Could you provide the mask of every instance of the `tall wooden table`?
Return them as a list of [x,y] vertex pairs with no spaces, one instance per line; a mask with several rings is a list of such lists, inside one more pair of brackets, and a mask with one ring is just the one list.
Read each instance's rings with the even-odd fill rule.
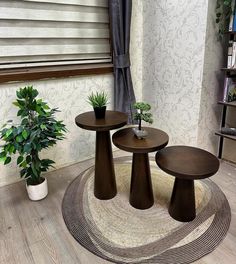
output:
[[94,191],[94,195],[99,199],[104,200],[113,198],[116,195],[117,191],[115,178],[114,167],[112,152],[110,134],[110,130],[116,129],[126,125],[127,121],[127,116],[125,113],[114,111],[106,111],[106,116],[102,119],[96,119],[93,111],[78,115],[75,119],[76,124],[81,128],[89,130],[96,131],[96,142],[95,165],[95,172]]
[[131,182],[130,189],[130,197],[129,201],[132,206],[138,209],[148,209],[153,205],[154,201],[152,186],[150,168],[148,154],[149,152],[153,152],[161,149],[165,147],[168,143],[169,137],[165,132],[158,129],[145,127],[148,132],[148,135],[146,139],[137,139],[133,132],[131,128],[122,129],[113,134],[113,143],[119,148],[126,151],[133,153],[132,168]]

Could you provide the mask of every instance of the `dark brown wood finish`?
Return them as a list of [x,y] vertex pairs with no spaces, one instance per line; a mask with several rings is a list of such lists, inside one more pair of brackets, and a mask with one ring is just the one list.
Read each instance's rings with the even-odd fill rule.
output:
[[111,144],[110,135],[110,131],[97,131],[96,134],[96,145],[95,166],[95,170],[94,191],[95,197],[99,198],[97,199],[105,200],[113,198],[116,194],[117,192],[115,176],[113,160]]
[[139,209],[147,209],[151,207],[153,205],[154,201],[151,178],[149,162],[148,153],[134,153],[133,155],[132,168],[132,172],[130,190],[130,196],[129,200],[131,205],[136,208]]
[[96,119],[94,112],[87,112],[80,115],[75,118],[75,121],[78,126],[85,129],[90,130],[96,131],[96,145],[95,168],[94,193],[95,197],[102,200],[110,199],[114,197],[117,193],[112,152],[110,134],[110,130],[118,128],[124,126],[127,122],[127,115],[124,113],[113,111],[106,111],[106,116],[102,119]]
[[209,177],[213,175],[218,171],[219,167],[219,160],[215,156],[208,152],[204,150],[198,148],[186,146],[171,146],[173,147],[168,147],[160,151],[156,154],[156,160],[157,164],[162,170],[171,175],[176,177],[174,186],[169,207],[169,212],[172,217],[178,221],[187,222],[191,221],[195,218],[196,214],[195,204],[194,185],[194,180],[201,179]]
[[182,222],[188,222],[193,220],[196,216],[195,202],[194,181],[192,180],[187,180],[176,178],[175,180],[171,198],[168,210],[170,215],[175,219]]
[[198,148],[186,146],[173,146],[165,148],[156,154],[156,161],[158,165],[162,170],[171,175],[184,179],[201,179],[209,177],[213,175],[218,171],[219,167],[219,160],[212,154],[204,150]]
[[12,69],[8,69],[0,70],[0,83],[15,81],[23,81],[43,79],[54,78],[62,78],[74,76],[84,75],[105,74],[113,72],[113,63],[105,63],[103,64],[98,64],[76,65],[70,65],[39,67],[24,68]]
[[168,143],[169,138],[167,134],[160,130],[152,128],[145,127],[144,129],[148,131],[148,135],[146,139],[137,139],[132,130],[132,128],[128,128],[120,130],[115,133],[112,138],[115,145],[119,148],[126,151],[133,153],[132,172],[131,178],[130,193],[130,204],[134,207],[138,209],[148,209],[153,205],[154,201],[153,194],[149,161],[148,157],[148,153],[159,150],[165,147]]
[[132,130],[132,128],[128,128],[117,131],[113,136],[113,143],[119,148],[126,151],[136,153],[144,153],[153,152],[163,148],[168,144],[169,137],[168,136],[164,131],[157,129],[149,127],[144,127],[143,129],[147,130],[149,136],[145,139],[137,139],[137,138]]
[[97,119],[96,120],[94,111],[88,112],[78,115],[75,119],[76,124],[80,127],[84,129],[96,131],[106,131],[119,128],[127,124],[127,116],[125,113],[116,111],[111,111],[107,110],[105,116],[106,117],[101,119]]

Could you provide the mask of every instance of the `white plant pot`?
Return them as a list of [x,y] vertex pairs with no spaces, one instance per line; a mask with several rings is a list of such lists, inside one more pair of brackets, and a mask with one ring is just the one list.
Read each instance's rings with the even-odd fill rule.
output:
[[41,184],[35,185],[27,185],[26,183],[26,187],[30,200],[37,201],[42,199],[46,197],[48,193],[48,189],[47,180],[45,177],[44,180]]

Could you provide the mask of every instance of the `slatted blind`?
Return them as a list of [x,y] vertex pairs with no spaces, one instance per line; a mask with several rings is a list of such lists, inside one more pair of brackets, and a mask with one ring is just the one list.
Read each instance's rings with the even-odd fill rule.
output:
[[111,56],[109,38],[108,0],[0,0],[0,68],[8,68],[27,67],[49,65],[62,65],[107,62],[111,62]]

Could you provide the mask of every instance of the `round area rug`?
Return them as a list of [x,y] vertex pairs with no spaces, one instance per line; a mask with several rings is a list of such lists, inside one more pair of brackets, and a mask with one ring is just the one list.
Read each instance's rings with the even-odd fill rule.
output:
[[153,188],[155,203],[150,209],[144,210],[139,210],[132,207],[129,203],[129,192],[131,169],[131,159],[126,157],[115,159],[115,169],[117,185],[117,194],[112,200],[100,200],[96,199],[93,193],[94,167],[89,168],[78,176],[69,186],[65,194],[62,205],[62,211],[64,219],[68,229],[75,239],[86,249],[100,257],[115,263],[158,263],[162,264],[177,263],[190,263],[213,251],[225,236],[229,228],[231,216],[229,204],[225,196],[218,186],[208,179],[199,181],[195,181],[195,188],[197,216],[192,222],[184,223],[179,222],[171,218],[168,213],[168,203],[171,195],[174,179],[174,177],[170,176],[158,169],[153,159],[150,160]]

